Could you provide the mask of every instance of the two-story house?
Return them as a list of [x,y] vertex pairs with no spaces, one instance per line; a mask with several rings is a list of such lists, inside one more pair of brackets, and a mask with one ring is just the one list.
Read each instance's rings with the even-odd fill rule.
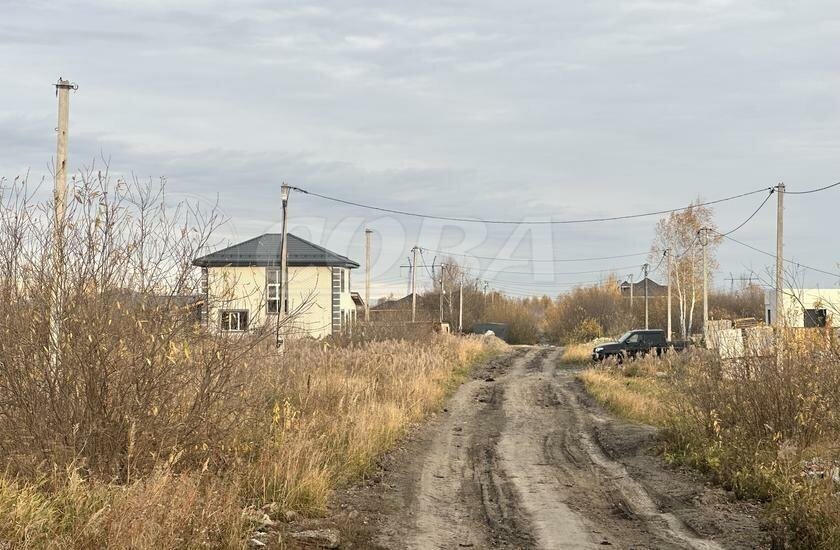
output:
[[[280,308],[280,284],[281,234],[268,233],[195,259],[193,264],[202,268],[205,297],[204,319],[207,325],[223,332],[243,332],[275,321]],[[351,270],[359,267],[359,263],[289,233],[287,259],[289,279],[288,308],[290,319],[283,333],[291,337],[311,336],[316,338],[339,333],[349,328],[356,319],[356,307],[350,289]]]

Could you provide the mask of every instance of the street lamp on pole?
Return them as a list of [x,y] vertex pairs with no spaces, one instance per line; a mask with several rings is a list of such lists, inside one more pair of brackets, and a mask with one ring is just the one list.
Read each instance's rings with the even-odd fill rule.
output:
[[287,235],[287,210],[290,188],[289,184],[283,183],[281,187],[282,213],[282,219],[280,273],[280,302],[277,313],[277,328],[276,333],[277,347],[282,349],[284,343],[284,339],[281,335],[280,329],[281,325],[281,317],[285,318],[288,314],[288,267],[287,260],[288,256]]

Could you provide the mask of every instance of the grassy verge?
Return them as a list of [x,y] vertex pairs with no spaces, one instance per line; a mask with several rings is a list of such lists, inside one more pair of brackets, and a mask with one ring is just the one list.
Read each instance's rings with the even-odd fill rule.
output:
[[763,500],[777,541],[789,548],[840,548],[840,410],[840,356],[837,351],[789,350],[779,365],[773,358],[751,358],[735,363],[727,363],[700,352],[660,361],[652,359],[630,363],[623,369],[615,367],[590,369],[579,374],[588,392],[611,411],[629,419],[662,427],[666,460],[700,469],[741,497]]
[[564,346],[560,361],[565,364],[586,365],[592,363],[592,350],[594,346],[590,343],[577,343]]
[[424,341],[383,341],[345,347],[330,347],[319,343],[290,345],[281,360],[265,358],[253,362],[247,382],[236,386],[241,393],[238,406],[225,414],[249,419],[235,424],[238,428],[215,440],[211,432],[204,434],[204,445],[215,449],[214,457],[194,467],[179,464],[180,449],[169,449],[151,470],[120,483],[91,476],[82,462],[68,469],[43,468],[37,477],[0,476],[0,538],[16,547],[59,548],[155,548],[242,547],[252,526],[250,510],[263,510],[275,518],[287,510],[316,515],[325,509],[331,490],[367,472],[376,456],[390,449],[409,427],[440,407],[445,396],[466,377],[474,363],[504,349],[499,340],[440,336]]
[[656,426],[665,426],[668,418],[667,396],[668,389],[654,377],[648,376],[627,376],[604,370],[589,369],[580,374],[580,378],[583,382],[588,392],[611,411],[618,415],[628,419]]

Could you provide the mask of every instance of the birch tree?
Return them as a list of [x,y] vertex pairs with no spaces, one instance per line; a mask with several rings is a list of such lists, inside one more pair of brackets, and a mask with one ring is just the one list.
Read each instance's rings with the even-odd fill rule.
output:
[[[710,207],[693,204],[688,209],[671,213],[657,223],[654,240],[651,247],[651,259],[658,261],[667,249],[672,253],[672,287],[678,308],[678,319],[680,334],[684,340],[692,333],[698,300],[702,300],[703,276],[702,249],[699,232],[703,227],[714,230],[707,233],[707,256],[710,287],[712,275],[717,268],[716,251],[721,239],[715,232],[716,226],[713,221],[713,211]],[[665,269],[664,262],[661,267]]]

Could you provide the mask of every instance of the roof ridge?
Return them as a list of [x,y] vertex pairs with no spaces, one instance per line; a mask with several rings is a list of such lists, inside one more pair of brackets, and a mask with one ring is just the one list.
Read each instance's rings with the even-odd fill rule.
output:
[[[279,265],[282,237],[281,233],[265,233],[210,253],[195,259],[193,265],[208,266],[213,264],[222,265]],[[316,262],[310,265],[344,265],[351,268],[360,267],[358,263],[346,257],[289,232],[288,234],[289,242],[289,261],[291,266],[295,261],[307,266],[306,262]]]
[[195,259],[194,261],[199,261],[204,259],[212,255],[216,255],[225,251],[259,239],[270,233],[264,233],[262,234],[238,243],[232,244],[228,246],[215,251],[211,252],[200,257]]
[[291,233],[287,233],[289,237],[293,237],[323,252],[345,259],[350,259],[345,256],[339,254],[329,250],[324,247],[302,238],[298,236]]

